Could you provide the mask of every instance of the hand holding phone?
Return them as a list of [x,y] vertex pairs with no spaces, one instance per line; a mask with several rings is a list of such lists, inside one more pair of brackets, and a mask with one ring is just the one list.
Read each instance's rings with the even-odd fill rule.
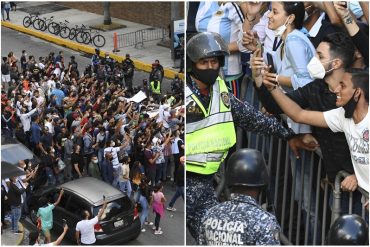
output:
[[267,55],[268,64],[270,69],[269,70],[270,73],[276,73],[276,71],[274,67],[274,65],[273,58],[271,54],[267,52],[266,56]]

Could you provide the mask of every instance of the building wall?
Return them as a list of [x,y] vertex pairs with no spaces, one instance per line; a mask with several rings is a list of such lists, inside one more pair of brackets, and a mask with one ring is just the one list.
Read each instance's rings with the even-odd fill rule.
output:
[[[166,27],[170,24],[171,18],[171,2],[114,2],[112,1],[110,5],[111,17],[117,18],[156,27]],[[103,2],[60,2],[58,3],[67,7],[73,8],[90,12],[103,15]],[[180,14],[183,19],[184,13],[184,6],[182,2],[179,2]]]

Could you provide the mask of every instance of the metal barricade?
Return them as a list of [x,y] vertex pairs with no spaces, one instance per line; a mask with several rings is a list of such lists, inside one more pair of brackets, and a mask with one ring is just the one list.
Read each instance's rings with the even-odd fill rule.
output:
[[[248,132],[242,135],[247,138],[247,145],[242,145],[242,138],[237,138],[237,148],[247,147],[260,150],[267,163],[268,169],[270,176],[270,185],[268,191],[276,209],[275,215],[281,227],[281,243],[285,245],[324,245],[327,233],[334,220],[342,213],[347,213],[340,211],[340,197],[341,193],[340,188],[340,181],[349,174],[342,171],[338,173],[335,185],[329,183],[324,170],[320,152],[304,152],[301,158],[300,168],[296,166],[296,159],[290,157],[290,148],[287,142],[271,136],[256,135],[255,133]],[[308,185],[310,186],[308,190],[308,196],[304,197],[304,168],[309,169]],[[255,101],[255,91],[252,87],[253,93],[247,100],[256,107],[260,107],[259,102]],[[297,189],[299,193],[298,198],[295,198],[297,181],[302,181]],[[260,198],[261,205],[266,202],[269,197],[265,196]],[[359,190],[367,199],[369,196],[367,192],[359,188]],[[334,199],[330,206],[330,193]],[[305,200],[308,207],[303,207]],[[363,207],[362,214],[364,218],[365,212]],[[238,134],[244,133],[239,129]],[[352,213],[352,208],[350,207],[349,213]]]
[[139,30],[137,31],[124,34],[118,34],[118,48],[128,47],[131,46],[135,46],[135,48],[142,47],[144,47],[144,42],[146,42],[158,40],[164,41],[164,40],[169,38],[169,33],[167,29],[165,28],[146,28],[148,29]]

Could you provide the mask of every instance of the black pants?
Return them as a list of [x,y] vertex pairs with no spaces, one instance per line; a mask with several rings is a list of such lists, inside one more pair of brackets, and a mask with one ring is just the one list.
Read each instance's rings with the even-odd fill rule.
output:
[[161,218],[160,214],[156,212],[155,215],[156,213],[155,220],[155,225],[157,232],[159,230],[160,218]]
[[180,163],[180,153],[176,154],[173,154],[174,160],[175,169],[174,170],[174,180],[176,183],[177,179],[177,173]]

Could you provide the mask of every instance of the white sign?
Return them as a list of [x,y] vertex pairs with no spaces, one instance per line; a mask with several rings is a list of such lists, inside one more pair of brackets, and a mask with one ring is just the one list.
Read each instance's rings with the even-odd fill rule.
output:
[[143,91],[139,91],[138,93],[131,98],[127,99],[129,103],[130,102],[132,101],[138,103],[142,101],[147,98],[144,92]]

